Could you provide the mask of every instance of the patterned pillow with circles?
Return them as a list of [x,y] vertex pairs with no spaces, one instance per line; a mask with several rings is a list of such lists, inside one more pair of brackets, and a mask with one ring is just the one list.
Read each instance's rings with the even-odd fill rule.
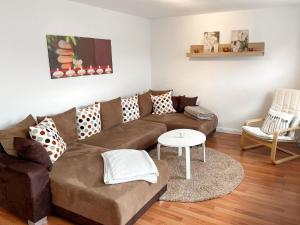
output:
[[123,123],[127,123],[127,122],[135,120],[140,118],[140,114],[138,102],[138,96],[136,95],[134,96],[129,97],[125,98],[122,98],[121,101],[122,108],[123,114]]
[[[267,116],[266,117],[261,128],[262,131],[267,134],[271,135],[276,131],[289,128],[292,120],[294,116],[292,115],[294,114],[290,114],[283,112],[277,111],[270,109]],[[283,133],[280,134],[283,135],[283,136],[287,134],[287,132]]]
[[172,93],[171,91],[166,93],[165,94],[153,96],[154,95],[151,95],[151,99],[153,104],[153,113],[151,114],[155,114],[160,115],[169,113],[176,112],[176,111],[173,106],[172,99]]
[[63,139],[61,137],[58,131],[54,122],[51,118],[46,118],[42,121],[38,124],[39,125],[29,127],[29,132],[31,139],[32,139],[42,144],[43,146],[46,150],[49,155],[51,162],[54,163],[65,151],[67,146]]
[[100,103],[97,103],[92,105],[81,109],[77,109],[76,113],[77,123],[77,129],[78,139],[82,140],[95,134],[99,133],[101,130],[100,108]]

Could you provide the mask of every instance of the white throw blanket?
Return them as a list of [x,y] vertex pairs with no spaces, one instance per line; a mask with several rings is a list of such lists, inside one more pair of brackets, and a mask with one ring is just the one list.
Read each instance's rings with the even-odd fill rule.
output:
[[129,182],[130,181],[143,180],[147,181],[151,183],[156,183],[159,175],[157,168],[155,164],[151,158],[145,150],[120,149],[118,150],[114,150],[105,152],[101,154],[103,158],[104,162],[104,184],[113,184]]

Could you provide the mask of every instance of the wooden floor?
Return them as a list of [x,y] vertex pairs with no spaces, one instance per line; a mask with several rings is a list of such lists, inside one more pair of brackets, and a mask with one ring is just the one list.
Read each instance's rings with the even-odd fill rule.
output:
[[[300,160],[298,159],[290,162],[275,166],[270,163],[269,156],[269,151],[265,148],[261,148],[241,153],[239,147],[239,135],[217,133],[207,141],[207,146],[228,154],[242,163],[245,171],[245,178],[237,189],[230,194],[220,198],[208,201],[195,203],[187,203],[157,202],[137,221],[136,225],[148,225],[152,224],[161,225],[223,225],[227,224],[238,225],[253,225],[257,224],[266,225],[300,225]],[[23,225],[27,223],[4,210],[0,208],[0,225]],[[71,225],[71,223],[50,215],[48,225]],[[300,151],[300,149],[292,146],[296,151]]]

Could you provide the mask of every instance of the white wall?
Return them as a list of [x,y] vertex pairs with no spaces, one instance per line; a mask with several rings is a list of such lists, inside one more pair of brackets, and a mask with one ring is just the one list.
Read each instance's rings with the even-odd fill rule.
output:
[[[264,114],[271,103],[271,97],[273,90],[279,87],[294,88],[300,88],[300,8],[279,8],[229,12],[159,19],[152,21],[151,41],[152,89],[166,89],[173,88],[176,94],[185,94],[189,96],[198,96],[200,104],[213,110],[219,116],[219,129],[236,132],[240,129],[242,122],[246,119],[254,118]],[[220,43],[230,43],[231,29],[250,29],[250,42],[266,42],[265,57],[225,58],[197,59],[189,60],[185,55],[191,44],[203,44],[203,32],[208,31],[221,31]]]
[[[64,0],[28,0],[24,1],[16,0],[1,1],[0,10],[1,31],[0,41],[0,128],[5,127],[21,119],[30,113],[34,115],[42,115],[61,112],[75,106],[80,106],[92,103],[96,100],[100,100],[129,95],[148,89],[151,81],[150,66],[150,22],[146,19],[97,8]],[[111,39],[114,74],[105,76],[91,76],[50,80],[48,57],[45,34],[73,35],[78,36]]]

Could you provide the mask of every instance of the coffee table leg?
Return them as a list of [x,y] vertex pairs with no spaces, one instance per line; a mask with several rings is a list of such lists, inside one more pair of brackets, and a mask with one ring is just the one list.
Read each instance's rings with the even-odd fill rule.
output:
[[160,159],[160,144],[158,142],[157,147],[157,157],[159,161]]
[[190,147],[185,147],[186,155],[186,179],[190,179],[191,178],[190,165]]
[[202,145],[203,155],[203,162],[206,162],[206,155],[205,150],[206,152],[205,145],[205,141]]
[[178,147],[178,156],[182,156],[182,147]]

